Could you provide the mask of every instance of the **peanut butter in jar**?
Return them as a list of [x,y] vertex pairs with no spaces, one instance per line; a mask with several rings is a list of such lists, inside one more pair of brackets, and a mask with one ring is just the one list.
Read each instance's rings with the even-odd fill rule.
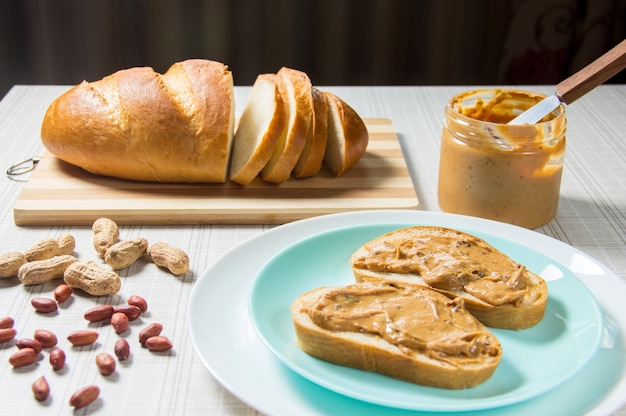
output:
[[442,133],[438,190],[439,206],[443,211],[485,218],[513,224],[528,228],[537,228],[551,221],[557,213],[565,147],[566,120],[564,107],[560,106],[538,123],[515,126],[506,124],[516,116],[542,99],[543,95],[520,90],[496,89],[486,89],[466,92],[453,97],[445,110],[445,125]]

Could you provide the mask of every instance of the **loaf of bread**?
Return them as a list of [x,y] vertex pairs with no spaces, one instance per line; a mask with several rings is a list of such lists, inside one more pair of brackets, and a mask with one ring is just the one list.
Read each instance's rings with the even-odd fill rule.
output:
[[276,74],[258,75],[235,132],[233,78],[226,65],[214,61],[194,59],[174,64],[165,74],[159,74],[150,68],[132,68],[119,71],[98,81],[81,83],[58,98],[50,105],[42,123],[41,139],[48,151],[60,159],[95,174],[134,180],[157,182],[192,182],[223,183],[228,179],[246,186],[259,175],[266,181],[280,184],[291,178],[305,178],[317,174],[324,162],[334,175],[340,175],[362,156],[368,144],[368,134],[362,119],[339,98],[328,92],[323,93],[314,87],[306,73],[283,66]]
[[95,174],[142,181],[169,182],[206,182],[221,183],[226,181],[234,128],[233,76],[226,66],[217,62],[206,60],[187,60],[171,66],[165,74],[158,74],[151,68],[133,68],[119,71],[96,82],[84,82],[71,89],[54,101],[46,111],[41,130],[41,138],[45,147],[58,158]]
[[305,352],[318,358],[337,364],[375,372],[417,384],[449,389],[461,389],[475,386],[489,379],[501,360],[502,351],[498,338],[465,309],[462,300],[452,300],[428,287],[407,284],[362,283],[338,287],[322,287],[303,294],[292,303],[291,313],[299,347]]
[[478,237],[453,229],[429,226],[415,226],[394,231],[369,241],[354,252],[350,260],[356,282],[402,282],[427,286],[453,299],[462,297],[468,310],[488,327],[512,329],[521,329],[533,326],[541,320],[544,314],[548,297],[547,284],[543,279]]

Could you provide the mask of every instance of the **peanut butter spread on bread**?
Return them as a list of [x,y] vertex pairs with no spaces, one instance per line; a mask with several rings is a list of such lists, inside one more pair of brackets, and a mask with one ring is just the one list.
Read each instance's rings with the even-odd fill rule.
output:
[[453,231],[449,233],[434,233],[418,237],[408,238],[402,233],[390,234],[372,241],[364,246],[365,251],[351,259],[353,268],[382,272],[419,275],[425,284],[436,289],[452,292],[465,292],[491,305],[496,306],[510,304],[515,306],[522,302],[527,292],[526,270],[524,266],[513,261],[507,256],[479,238],[460,232],[456,236]]
[[356,284],[336,288],[324,294],[307,311],[312,320],[319,326],[327,330],[363,333],[377,335],[407,354],[417,351],[437,360],[446,362],[455,366],[482,361],[485,356],[496,356],[500,354],[500,345],[493,342],[493,338],[485,327],[464,308],[462,300],[452,300],[432,290],[417,286],[401,286],[382,283],[380,284]]

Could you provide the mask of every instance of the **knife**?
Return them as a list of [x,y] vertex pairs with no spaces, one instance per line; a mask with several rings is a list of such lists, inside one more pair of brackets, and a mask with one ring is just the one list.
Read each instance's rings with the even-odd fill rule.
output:
[[556,86],[554,94],[545,98],[516,117],[507,124],[511,125],[533,124],[537,122],[552,111],[562,104],[570,104],[597,86],[601,84],[619,72],[626,67],[626,39],[582,69],[566,79],[562,81]]

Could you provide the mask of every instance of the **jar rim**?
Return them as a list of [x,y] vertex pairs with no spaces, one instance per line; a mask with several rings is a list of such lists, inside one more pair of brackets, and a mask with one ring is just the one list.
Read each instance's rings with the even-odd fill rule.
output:
[[[511,116],[513,117],[517,115],[534,104],[542,100],[546,95],[529,90],[504,87],[506,88],[487,88],[470,90],[462,92],[453,96],[448,102],[446,106],[446,111],[452,113],[466,124],[492,125],[497,126],[507,126],[507,123],[482,120],[462,113],[458,110],[458,105],[462,99],[482,99],[484,98],[493,99],[499,95],[514,95],[519,98],[528,98],[529,104],[526,108],[521,108]],[[544,125],[547,123],[553,123],[560,119],[565,118],[565,106],[561,103],[558,107],[550,112],[551,117],[542,119],[536,123],[514,126],[517,128],[531,127],[534,125]]]

